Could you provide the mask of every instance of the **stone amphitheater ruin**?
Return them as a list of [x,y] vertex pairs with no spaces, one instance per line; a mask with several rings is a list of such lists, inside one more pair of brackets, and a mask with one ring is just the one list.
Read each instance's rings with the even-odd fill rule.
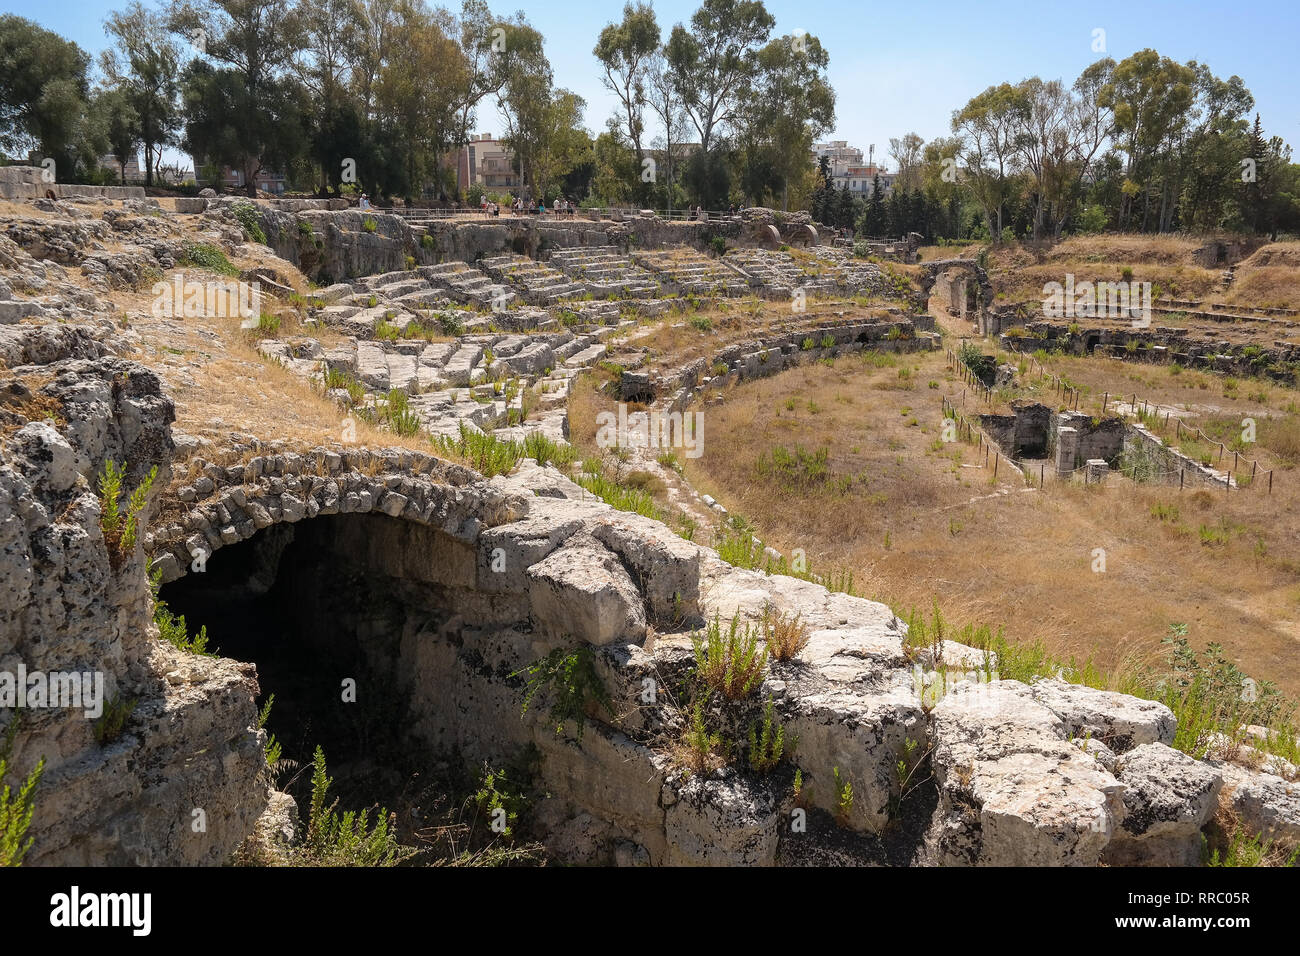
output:
[[[481,429],[516,440],[531,432],[566,440],[568,385],[655,316],[671,321],[694,299],[884,296],[885,307],[810,313],[675,369],[623,369],[624,389],[648,410],[685,411],[719,385],[765,375],[831,350],[940,348],[933,321],[913,293],[893,293],[878,266],[812,240],[817,272],[736,221],[680,224],[635,215],[618,222],[422,219],[306,201],[258,201],[255,216],[267,245],[247,242],[232,200],[179,200],[174,211],[144,198],[15,192],[0,219],[0,672],[103,671],[107,697],[137,700],[121,737],[102,745],[81,712],[49,708],[22,713],[11,764],[20,775],[45,759],[28,864],[222,864],[286,803],[268,784],[257,700],[306,676],[333,690],[355,677],[362,699],[384,697],[402,716],[385,726],[408,749],[497,763],[536,747],[544,844],[557,860],[594,864],[1166,865],[1198,862],[1203,831],[1224,792],[1243,819],[1273,838],[1300,839],[1300,799],[1292,768],[1195,759],[1173,748],[1174,716],[1163,704],[1059,681],[963,680],[935,693],[940,665],[987,665],[983,652],[948,641],[918,650],[888,607],[793,577],[738,569],[654,519],[613,509],[556,469],[526,459],[511,473],[489,478],[427,450],[299,441],[277,425],[280,408],[243,423],[191,406],[179,430],[174,389],[201,370],[143,345],[166,327],[186,335],[184,317],[149,321],[146,295],[129,308],[120,297],[182,271],[187,242],[201,241],[258,264],[241,275],[273,296],[295,296],[295,273],[312,282],[302,334],[256,342],[267,364],[320,389],[331,370],[355,379],[372,409],[404,393],[424,437]],[[801,617],[810,640],[792,660],[770,662],[755,700],[769,700],[796,746],[803,788],[795,794],[793,763],[763,776],[733,765],[698,774],[683,768],[670,746],[687,720],[672,695],[695,664],[691,633],[717,618],[759,625],[770,612]],[[555,649],[589,646],[611,708],[590,708],[584,733],[557,732],[542,703],[525,710],[521,670]],[[96,480],[108,461],[126,463],[129,489],[156,467],[139,544],[119,560],[104,538]],[[242,660],[185,653],[158,639],[147,574],[156,568],[169,603],[226,624]],[[900,761],[928,760],[933,780],[900,810]],[[966,274],[987,288],[979,269],[939,265],[929,277],[964,305]],[[494,383],[505,379],[538,396],[534,417]],[[762,711],[754,701],[729,713],[737,737]],[[449,333],[439,342],[402,334],[434,320]],[[704,252],[718,235],[737,248],[720,259]],[[195,347],[216,354],[224,347],[214,333]],[[205,811],[206,831],[190,827],[196,808]]]

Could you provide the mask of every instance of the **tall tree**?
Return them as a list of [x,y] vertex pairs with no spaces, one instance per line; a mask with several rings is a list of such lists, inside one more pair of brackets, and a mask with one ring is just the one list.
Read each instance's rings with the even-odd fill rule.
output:
[[683,105],[700,138],[700,151],[691,161],[691,176],[705,205],[709,204],[726,178],[725,171],[716,167],[718,157],[712,155],[720,129],[732,120],[743,84],[754,73],[757,47],[767,41],[775,22],[760,0],[705,0],[692,16],[689,29],[680,23],[673,27],[664,52],[676,79]]
[[359,0],[300,0],[303,29],[303,42],[295,57],[295,74],[311,95],[313,110],[309,149],[323,192],[342,184],[345,161],[350,158],[360,164],[370,151],[359,101],[351,88],[353,68],[359,57],[358,41],[363,15]]
[[817,37],[801,34],[773,39],[755,55],[755,70],[742,89],[740,120],[746,127],[746,139],[765,155],[765,163],[770,168],[774,187],[781,192],[782,209],[788,209],[789,185],[800,180],[811,164],[811,150],[814,140],[833,126],[835,115],[835,95],[827,77],[828,55]]
[[920,189],[921,184],[921,175],[920,171],[923,148],[925,144],[923,138],[911,131],[900,138],[889,138],[889,152],[895,163],[897,172],[894,183],[895,189],[912,190]]
[[139,143],[139,119],[124,90],[114,88],[100,91],[94,98],[91,105],[91,111],[104,126],[104,133],[109,149],[119,166],[119,182],[126,184],[126,166],[134,156]]
[[1115,131],[1125,155],[1123,195],[1119,218],[1120,228],[1126,227],[1132,215],[1135,198],[1140,194],[1144,197],[1142,228],[1146,228],[1149,218],[1151,192],[1149,188],[1156,166],[1156,158],[1166,150],[1182,125],[1193,102],[1195,74],[1193,70],[1158,54],[1155,50],[1145,49],[1116,64],[1109,81],[1099,95],[1101,104],[1115,111]]
[[86,107],[89,90],[87,75],[90,57],[76,45],[26,19],[10,14],[0,15],[0,149],[16,157],[33,149],[56,162],[56,174],[63,178],[74,177],[78,168],[89,169],[95,160]]
[[548,132],[542,127],[553,118],[550,110],[554,107],[553,78],[551,66],[545,55],[541,34],[525,22],[505,22],[497,24],[499,45],[493,58],[495,98],[506,129],[505,141],[514,152],[525,192],[537,184],[533,163]]
[[1004,83],[986,89],[953,114],[952,129],[961,142],[960,160],[969,188],[981,207],[989,234],[995,243],[1001,241],[1005,207],[1011,191],[1010,177],[1015,153],[1015,132],[1018,113],[1023,109],[1023,101],[1011,85]]
[[664,197],[666,208],[672,211],[679,155],[686,134],[687,116],[674,74],[663,51],[659,49],[649,61],[646,68],[647,103],[663,130],[663,155],[665,168],[662,173],[656,168],[656,183]]
[[110,13],[105,23],[106,32],[115,40],[116,47],[105,50],[101,57],[101,67],[111,82],[122,90],[137,118],[138,139],[144,150],[146,185],[153,185],[155,170],[164,149],[175,142],[181,123],[178,83],[181,54],[163,15],[147,10],[138,0],[134,0],[124,11]]
[[[638,177],[645,154],[643,147],[644,115],[647,99],[647,71],[660,43],[660,29],[652,7],[648,4],[627,2],[623,10],[623,19],[617,23],[609,23],[602,29],[593,52],[603,68],[601,83],[618,98],[622,113],[620,120],[635,153]],[[634,191],[640,193],[649,192],[641,189],[639,177],[635,182]]]
[[243,172],[247,194],[256,195],[256,176],[269,167],[285,169],[305,147],[304,110],[309,108],[298,82],[288,75],[296,51],[301,47],[302,27],[301,12],[287,0],[182,0],[169,17],[172,30],[188,38],[199,37],[202,41],[202,54],[188,65],[181,81],[187,117],[183,145],[199,160],[229,165]]
[[373,90],[376,114],[385,126],[402,131],[400,140],[404,155],[406,193],[409,198],[427,177],[440,177],[440,159],[453,143],[457,126],[458,91],[463,88],[468,67],[457,43],[447,36],[439,22],[419,0],[400,0],[398,7],[398,27],[393,36],[390,59],[382,65]]

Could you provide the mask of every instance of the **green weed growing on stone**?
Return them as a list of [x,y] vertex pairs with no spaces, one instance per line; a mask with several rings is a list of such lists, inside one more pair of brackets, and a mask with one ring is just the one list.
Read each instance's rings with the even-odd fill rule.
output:
[[589,710],[594,704],[613,716],[613,705],[595,668],[595,658],[591,648],[585,645],[576,649],[557,648],[536,662],[511,675],[525,679],[525,692],[520,715],[526,714],[536,696],[549,686],[552,700],[549,716],[554,723],[557,736],[562,734],[567,722],[572,721],[575,725],[577,739],[581,739]]
[[10,723],[0,748],[0,867],[18,867],[33,843],[31,838],[24,839],[30,824],[34,806],[34,796],[45,766],[45,760],[43,756],[15,791],[5,781],[9,768],[8,762],[11,756],[19,721],[15,718]]

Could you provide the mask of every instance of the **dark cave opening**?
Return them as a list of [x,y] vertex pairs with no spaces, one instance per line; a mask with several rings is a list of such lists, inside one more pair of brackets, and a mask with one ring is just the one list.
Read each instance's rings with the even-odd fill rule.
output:
[[408,844],[431,843],[421,832],[446,832],[465,819],[464,797],[475,792],[484,767],[521,766],[527,752],[511,675],[520,664],[501,660],[493,635],[519,625],[520,606],[477,590],[474,549],[431,527],[376,514],[322,516],[292,524],[278,524],[211,554],[205,568],[162,586],[159,596],[176,615],[184,615],[191,635],[204,625],[215,654],[256,664],[262,703],[276,695],[266,730],[276,735],[290,764],[277,785],[293,794],[305,815],[313,751],[324,749],[335,795],[344,807],[383,805],[399,814],[399,830]]
[[369,795],[402,787],[412,774],[456,752],[459,742],[454,711],[461,672],[453,665],[462,642],[463,617],[451,609],[467,590],[448,583],[472,581],[473,560],[434,530],[380,515],[331,515],[291,524],[273,525],[249,539],[213,552],[202,573],[193,572],[162,587],[160,597],[176,615],[184,615],[191,635],[204,625],[217,655],[255,663],[262,696],[259,705],[276,695],[267,728],[282,743],[284,755],[301,766],[308,764],[317,745],[322,747],[342,789],[355,779]]

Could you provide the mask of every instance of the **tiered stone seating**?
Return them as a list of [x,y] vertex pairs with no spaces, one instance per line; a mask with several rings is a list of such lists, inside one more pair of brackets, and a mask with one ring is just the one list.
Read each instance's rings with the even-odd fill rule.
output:
[[674,291],[685,294],[698,294],[732,296],[744,296],[751,291],[747,280],[719,262],[693,250],[681,249],[669,251],[647,251],[634,253],[633,258],[635,262],[657,276],[667,291]]
[[581,295],[587,292],[586,284],[572,282],[567,276],[546,264],[518,255],[511,254],[484,258],[481,262],[483,269],[500,282],[506,283],[519,293],[526,302],[537,305],[551,305],[563,298]]
[[446,289],[455,301],[473,304],[489,308],[514,302],[517,297],[509,287],[492,279],[482,271],[464,262],[453,261],[436,265],[418,267],[418,273],[436,287]]
[[615,246],[576,247],[557,249],[550,254],[550,263],[576,281],[582,281],[592,294],[598,296],[615,295],[648,298],[656,294],[659,285],[653,275],[619,252]]

